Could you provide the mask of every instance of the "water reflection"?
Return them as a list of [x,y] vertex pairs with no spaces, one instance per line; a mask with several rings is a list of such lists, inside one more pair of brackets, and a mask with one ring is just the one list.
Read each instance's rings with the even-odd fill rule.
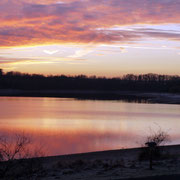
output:
[[180,134],[179,130],[180,124],[180,105],[144,104],[129,103],[114,101],[94,101],[88,100],[88,101],[69,99],[47,98],[12,98],[0,97],[0,128],[1,134],[25,132],[31,135],[37,144],[40,143],[44,145],[49,153],[49,155],[63,154],[85,152],[101,150],[123,148],[140,146],[144,136],[149,133],[149,128],[157,129],[159,126],[164,130],[168,131],[172,138],[171,143],[180,143]]

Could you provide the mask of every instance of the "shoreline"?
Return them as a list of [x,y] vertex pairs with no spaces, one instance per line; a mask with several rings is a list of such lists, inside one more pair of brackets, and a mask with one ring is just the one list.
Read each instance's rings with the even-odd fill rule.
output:
[[[139,160],[139,155],[142,151],[143,148],[122,149],[116,150],[101,151],[85,153],[74,154],[55,156],[42,157],[38,158],[29,159],[25,159],[24,162],[30,162],[34,166],[39,164],[44,169],[38,169],[31,174],[32,179],[47,180],[57,179],[68,180],[80,179],[83,180],[110,180],[108,179],[117,180],[141,180],[139,179],[146,180],[156,179],[158,180],[162,178],[171,179],[178,179],[180,176],[180,145],[170,145],[166,146],[161,146],[160,149],[163,153],[163,156],[158,159],[153,160],[153,170],[149,170],[149,159]],[[27,179],[27,176],[19,178],[23,180]]]
[[35,97],[64,98],[74,98],[80,100],[121,100],[129,102],[145,103],[149,103],[156,104],[154,103],[163,104],[180,104],[180,94],[165,93],[147,92],[124,91],[84,91],[76,90],[78,91],[65,90],[61,91],[51,90],[31,91],[8,89],[1,89],[0,92],[0,96],[3,97]]
[[[52,165],[59,169],[54,171],[54,175],[58,180],[58,176],[59,177],[64,180],[73,179],[78,179],[89,180],[87,179],[96,180],[100,179],[105,180],[113,179],[111,180],[123,180],[127,179],[132,180],[137,180],[143,178],[143,180],[148,180],[162,177],[167,178],[175,177],[180,177],[180,145],[168,145],[164,146],[159,147],[163,152],[165,156],[162,159],[154,160],[153,170],[149,170],[149,160],[143,160],[139,161],[139,155],[143,148],[135,148],[123,149],[100,151],[93,152],[74,154],[56,156],[42,157],[42,162],[49,165],[47,167],[50,171]],[[52,179],[47,177],[43,179]]]
[[[81,153],[67,154],[51,156],[40,157],[43,161],[56,160],[54,161],[60,160],[64,161],[65,160],[72,160],[72,161],[80,159],[87,159],[85,160],[97,158],[100,160],[100,159],[104,159],[106,156],[106,160],[114,158],[114,159],[123,157],[128,159],[129,160],[134,158],[137,154],[141,152],[141,150],[145,148],[146,147],[137,147],[133,148],[127,148],[108,150],[99,151],[85,152]],[[160,149],[171,154],[175,154],[180,156],[180,144],[177,144],[173,145],[169,145],[159,146]],[[127,156],[127,155],[132,155],[128,157]]]

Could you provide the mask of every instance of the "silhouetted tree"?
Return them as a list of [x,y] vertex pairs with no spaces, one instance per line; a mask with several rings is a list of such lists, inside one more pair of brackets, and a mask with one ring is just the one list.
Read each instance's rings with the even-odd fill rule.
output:
[[180,76],[159,75],[150,73],[148,74],[139,74],[141,75],[128,74],[122,77],[116,78],[112,78],[100,77],[92,76],[88,77],[84,75],[70,76],[63,75],[55,76],[44,76],[40,74],[27,74],[18,72],[10,71],[12,72],[3,73],[2,68],[0,71],[0,76],[4,75],[3,78],[0,78],[0,89],[7,89],[30,90],[84,90],[107,91],[125,91],[160,92],[173,92],[180,93]]
[[0,78],[3,74],[3,71],[4,70],[0,69]]
[[36,170],[36,171],[40,169],[41,167],[41,163],[40,159],[34,157],[41,157],[45,155],[42,148],[41,147],[37,147],[33,148],[32,140],[30,137],[23,134],[14,134],[16,135],[11,135],[1,136],[0,139],[0,179],[3,178],[11,177],[12,179],[12,175],[18,174],[22,175],[23,172],[27,175],[31,175],[29,173],[33,174],[32,173]]

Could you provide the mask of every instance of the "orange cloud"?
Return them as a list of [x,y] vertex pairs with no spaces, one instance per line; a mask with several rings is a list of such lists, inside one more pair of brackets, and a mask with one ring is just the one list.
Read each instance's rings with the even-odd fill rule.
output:
[[107,1],[101,0],[83,0],[85,1],[77,0],[63,0],[59,1],[55,0],[42,0],[38,1],[32,0],[1,0],[0,5],[0,47],[29,46],[47,44],[78,43],[90,43],[94,44],[105,43],[115,43],[119,42],[124,43],[136,41],[143,38],[151,37],[178,41],[180,40],[179,33],[149,30],[145,29],[128,31],[129,30],[115,30],[111,27],[118,26],[123,26],[141,24],[168,24],[172,23],[176,24],[180,24],[180,0],[169,1],[171,0],[132,0],[111,0]]

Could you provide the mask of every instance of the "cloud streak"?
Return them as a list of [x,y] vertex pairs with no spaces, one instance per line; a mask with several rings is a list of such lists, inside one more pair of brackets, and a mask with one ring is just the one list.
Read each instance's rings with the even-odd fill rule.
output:
[[62,62],[68,62],[81,61],[85,61],[85,59],[81,59],[77,57],[71,57],[73,58],[69,57],[68,58],[64,57],[35,57],[31,58],[19,57],[18,58],[8,57],[0,56],[0,64],[3,65],[22,65],[39,64],[50,64]]
[[146,38],[157,38],[176,41],[180,41],[180,32],[147,29],[117,30],[112,27],[142,24],[180,24],[180,0],[174,0],[173,1],[167,0],[109,0],[75,0],[58,1],[54,0],[42,0],[38,1],[32,0],[1,0],[0,5],[0,47],[29,46],[48,44],[62,44],[66,43],[73,44],[99,44],[122,43],[131,43]]

